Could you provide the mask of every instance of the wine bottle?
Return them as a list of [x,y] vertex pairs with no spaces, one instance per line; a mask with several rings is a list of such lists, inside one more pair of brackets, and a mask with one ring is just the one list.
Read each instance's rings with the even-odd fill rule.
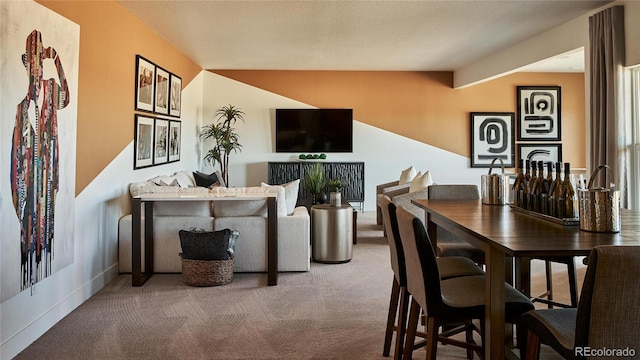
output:
[[577,199],[574,186],[572,182],[570,171],[570,164],[565,162],[564,169],[564,178],[563,182],[564,186],[565,212],[565,216],[569,218],[575,218],[576,214],[575,212]]
[[561,168],[562,164],[559,162],[555,162],[555,177],[550,186],[549,193],[549,204],[550,202],[549,211],[551,216],[558,217],[558,200],[560,197],[560,185],[561,181],[562,181],[560,177],[561,173]]
[[521,199],[522,203],[521,207],[525,209],[529,209],[530,205],[530,200],[528,194],[530,175],[531,177],[530,170],[530,160],[527,159],[525,162],[525,173],[521,183],[520,192],[521,190],[522,197]]
[[539,212],[539,207],[538,205],[536,189],[538,184],[537,161],[531,161],[531,167],[532,171],[531,173],[531,177],[529,181],[529,189],[528,191],[530,200],[530,204],[529,209],[535,212]]
[[515,180],[512,188],[514,196],[514,205],[520,207],[522,207],[522,200],[521,187],[523,180],[524,176],[523,169],[523,160],[519,158],[518,169],[518,173]]
[[544,167],[543,161],[539,161],[539,166],[540,170],[538,192],[540,212],[544,214],[549,215],[550,212],[549,207],[549,189],[553,180],[551,162],[547,162],[547,172],[546,176],[543,175],[542,170]]

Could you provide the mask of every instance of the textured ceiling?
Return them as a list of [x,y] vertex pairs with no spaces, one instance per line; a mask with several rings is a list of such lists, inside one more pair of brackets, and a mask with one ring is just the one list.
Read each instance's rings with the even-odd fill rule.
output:
[[[427,1],[197,1],[183,0],[161,1],[121,1],[122,5],[161,36],[205,69],[316,70],[365,70],[452,71],[466,66],[480,59],[605,5],[610,1],[475,0]],[[550,63],[559,68],[549,67],[549,62],[536,65],[541,70],[556,71],[582,71],[582,52],[574,52]]]

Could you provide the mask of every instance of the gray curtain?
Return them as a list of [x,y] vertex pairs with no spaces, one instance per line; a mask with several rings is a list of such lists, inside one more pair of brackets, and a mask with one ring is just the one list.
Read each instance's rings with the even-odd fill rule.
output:
[[614,6],[589,17],[590,62],[591,68],[590,74],[591,92],[590,106],[591,124],[590,147],[591,151],[590,164],[591,172],[602,164],[610,165],[615,179],[608,175],[605,181],[603,170],[597,180],[595,185],[606,186],[615,180],[616,187],[621,193],[621,207],[627,207],[629,192],[628,188],[630,167],[628,146],[631,141],[626,139],[631,135],[629,119],[625,116],[624,101],[625,72],[624,65],[625,50],[624,45],[624,6]]

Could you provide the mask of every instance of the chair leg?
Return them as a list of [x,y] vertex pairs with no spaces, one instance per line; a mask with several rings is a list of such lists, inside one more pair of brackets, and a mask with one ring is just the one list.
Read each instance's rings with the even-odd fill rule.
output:
[[[398,312],[398,321],[396,327],[396,344],[394,354],[394,360],[399,360],[403,358],[404,344],[405,339],[407,330],[407,313],[409,305],[409,300],[410,296],[405,287],[400,287],[400,302]],[[414,326],[414,332],[413,336],[415,337],[415,332],[416,328]]]
[[412,358],[413,347],[417,330],[417,327],[420,316],[420,307],[416,300],[412,298],[407,327],[405,339],[404,350],[402,358],[408,360]]
[[439,325],[437,320],[432,317],[427,317],[427,335],[426,358],[427,360],[436,359],[437,352],[438,336],[438,331]]
[[394,275],[393,281],[388,313],[383,352],[383,356],[387,357],[390,353],[391,344],[397,316],[399,296],[400,292],[400,287]]
[[[552,301],[553,301],[553,296],[552,275],[552,271],[551,262],[547,260],[545,260],[546,280],[547,296],[547,300]],[[550,310],[554,306],[550,303],[548,303],[548,307]]]
[[540,340],[537,334],[529,330],[527,333],[527,346],[525,355],[520,357],[524,360],[538,360],[539,358],[540,344]]
[[567,262],[568,270],[569,284],[571,300],[571,307],[577,308],[578,303],[577,284],[576,275],[576,271],[575,262],[573,257],[571,257],[570,261]]
[[[471,321],[470,321],[465,324],[466,329],[465,330],[465,339],[467,343],[474,343],[473,334],[473,325]],[[474,356],[474,353],[472,349],[468,348],[467,349],[467,359],[472,360],[473,360]]]

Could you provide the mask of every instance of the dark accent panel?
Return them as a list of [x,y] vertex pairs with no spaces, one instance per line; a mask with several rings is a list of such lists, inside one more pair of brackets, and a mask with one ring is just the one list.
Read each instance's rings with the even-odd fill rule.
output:
[[[304,179],[310,168],[319,163],[324,167],[325,175],[326,179],[341,179],[343,183],[342,196],[342,201],[364,202],[364,162],[313,162],[300,161],[298,162],[268,162],[268,180],[269,184],[283,184],[300,178],[300,185],[297,205],[310,208],[312,204],[312,194],[307,191],[304,186]],[[330,191],[325,190],[326,194]]]

